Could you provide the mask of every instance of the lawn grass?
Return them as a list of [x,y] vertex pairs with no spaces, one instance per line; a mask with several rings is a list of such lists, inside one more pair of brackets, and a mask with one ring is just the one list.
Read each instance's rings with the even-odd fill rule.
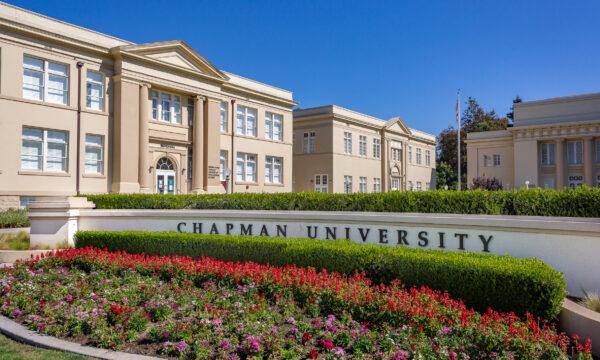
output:
[[12,360],[16,359],[31,360],[83,360],[88,358],[74,354],[57,351],[38,348],[20,343],[12,340],[0,334],[0,360]]

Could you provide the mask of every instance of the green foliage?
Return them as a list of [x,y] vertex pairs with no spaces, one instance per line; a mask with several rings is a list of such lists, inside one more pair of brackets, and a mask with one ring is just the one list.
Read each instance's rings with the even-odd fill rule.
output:
[[98,209],[222,209],[245,210],[294,210],[394,212],[517,215],[584,217],[600,217],[600,188],[581,187],[576,189],[557,190],[549,189],[525,189],[509,191],[495,191],[473,190],[460,192],[441,190],[422,192],[399,192],[356,194],[310,193],[292,193],[258,194],[245,193],[229,194],[181,195],[141,194],[120,194],[88,195],[87,198],[95,203]]
[[363,272],[376,283],[388,283],[397,278],[408,287],[424,285],[436,289],[448,291],[453,297],[460,298],[477,310],[484,311],[489,307],[499,311],[513,311],[520,315],[526,312],[549,319],[557,316],[566,292],[566,287],[562,274],[536,259],[519,259],[507,256],[417,249],[358,244],[343,240],[320,240],[214,235],[186,234],[167,232],[127,232],[81,231],[76,234],[76,248],[91,246],[116,251],[121,250],[132,254],[143,253],[149,255],[184,255],[196,258],[204,256],[226,261],[250,261],[278,266],[294,265],[324,269],[350,275],[356,272]]
[[0,234],[0,250],[30,250],[30,237],[29,232],[21,231],[16,234]]
[[0,211],[0,228],[9,228],[26,227],[30,226],[27,210],[23,209],[9,209],[4,211]]

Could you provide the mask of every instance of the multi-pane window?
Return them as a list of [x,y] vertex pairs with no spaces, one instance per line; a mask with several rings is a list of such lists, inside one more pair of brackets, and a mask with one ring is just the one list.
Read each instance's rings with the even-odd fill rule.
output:
[[239,105],[237,107],[237,134],[244,135],[252,137],[256,137],[257,135],[256,120],[257,110],[255,109]]
[[223,132],[227,132],[228,129],[227,112],[228,105],[226,101],[221,101],[220,104],[220,131]]
[[408,160],[409,164],[412,164],[412,146],[409,146],[408,149]]
[[283,159],[280,157],[266,156],[265,161],[265,183],[282,184],[282,165]]
[[103,174],[104,165],[104,138],[100,135],[86,134],[85,141],[85,173],[90,174]]
[[392,156],[392,160],[395,161],[400,161],[402,160],[401,157],[402,156],[401,153],[402,150],[398,148],[392,148],[391,150]]
[[188,180],[192,180],[193,176],[193,150],[192,148],[188,148],[187,153],[187,176]]
[[220,180],[222,181],[226,181],[227,179],[227,173],[228,165],[227,167],[228,161],[228,151],[224,150],[220,150]]
[[417,148],[416,151],[416,163],[417,165],[421,165],[422,163],[422,150],[421,148]]
[[359,138],[359,155],[362,156],[366,156],[367,154],[367,137],[363,135],[360,135]]
[[539,146],[541,146],[541,158],[540,156],[541,165],[554,165],[555,163],[555,144],[553,143],[543,143]]
[[569,141],[567,144],[567,156],[568,164],[582,164],[583,162],[583,145],[582,141]]
[[416,184],[416,190],[418,191],[422,191],[422,183],[421,181],[417,181]]
[[352,134],[349,132],[344,132],[344,152],[347,154],[352,154]]
[[379,139],[373,139],[373,157],[379,159],[381,155],[381,140]]
[[500,166],[501,164],[500,155],[498,154],[494,154],[493,157],[493,166]]
[[24,56],[23,61],[24,70],[23,75],[23,97],[27,99],[37,100],[66,105],[68,101],[68,89],[69,85],[68,70],[68,66],[64,64],[52,62],[27,56]]
[[189,127],[193,127],[194,113],[194,109],[195,107],[193,98],[188,98],[187,105],[187,115],[188,125]]
[[408,189],[409,191],[413,191],[414,190],[413,183],[412,181],[408,181]]
[[182,120],[181,113],[181,99],[179,96],[155,91],[154,91],[152,91],[152,119],[177,124],[181,124]]
[[257,169],[256,156],[255,154],[239,153],[237,155],[237,180],[244,182],[256,182],[256,173]]
[[66,172],[68,160],[68,133],[64,131],[48,130],[24,127],[22,131],[21,169],[25,170],[55,172]]
[[430,150],[426,150],[425,153],[425,160],[426,166],[431,166],[431,152]]
[[313,130],[309,132],[305,132],[303,133],[302,152],[305,153],[313,153],[316,151],[315,140],[316,134]]
[[600,163],[600,140],[596,140],[595,143],[596,161],[598,163]]
[[381,192],[381,179],[379,178],[373,178],[373,192]]
[[283,135],[282,131],[283,121],[283,115],[267,112],[265,114],[265,138],[278,141],[282,141],[282,137]]
[[485,167],[489,167],[490,165],[490,156],[488,155],[483,155],[483,166]]
[[348,194],[352,193],[352,180],[353,182],[352,176],[346,175],[344,177],[344,192]]
[[359,192],[364,193],[368,192],[367,191],[367,177],[360,177],[359,180]]
[[86,92],[87,96],[86,103],[87,108],[92,110],[103,111],[104,109],[104,76],[100,72],[89,70],[87,70],[86,79]]
[[321,175],[315,175],[315,180],[314,191],[317,192],[328,192],[328,175],[323,174]]

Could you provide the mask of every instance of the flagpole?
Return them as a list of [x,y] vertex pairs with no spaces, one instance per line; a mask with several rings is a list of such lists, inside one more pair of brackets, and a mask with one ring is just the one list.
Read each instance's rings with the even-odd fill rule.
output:
[[460,137],[461,129],[461,125],[460,102],[460,88],[457,92],[456,114],[457,124],[457,151],[458,177],[457,190],[460,191],[461,189],[461,135]]

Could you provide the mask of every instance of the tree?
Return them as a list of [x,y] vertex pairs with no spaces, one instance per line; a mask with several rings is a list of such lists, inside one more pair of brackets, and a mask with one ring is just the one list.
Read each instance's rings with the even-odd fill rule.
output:
[[505,130],[508,126],[508,119],[499,117],[494,110],[486,111],[482,108],[475,98],[469,97],[467,100],[467,106],[462,115],[462,124],[463,128],[467,133],[472,132],[476,132],[500,130]]
[[447,187],[447,189],[455,189],[457,185],[457,176],[456,171],[445,162],[440,162],[436,167],[436,181],[438,189],[443,189]]
[[[439,134],[437,138],[437,152],[438,156],[436,168],[444,163],[452,172],[451,178],[455,180],[452,184],[448,184],[449,188],[452,187],[456,188],[457,176],[457,130],[453,127],[448,127]],[[464,141],[466,134],[463,128],[461,132],[461,177],[462,187],[466,186],[466,171],[467,167],[466,160],[466,148]],[[440,181],[437,177],[438,186],[439,188]]]
[[510,112],[507,113],[506,116],[510,121],[512,124],[514,121],[514,104],[519,103],[520,103],[524,100],[518,95],[516,95],[515,99],[512,100],[513,105],[511,105]]
[[502,182],[498,179],[494,177],[492,178],[478,177],[473,179],[472,183],[469,188],[472,189],[491,190],[495,191],[498,190],[502,190],[503,188]]

